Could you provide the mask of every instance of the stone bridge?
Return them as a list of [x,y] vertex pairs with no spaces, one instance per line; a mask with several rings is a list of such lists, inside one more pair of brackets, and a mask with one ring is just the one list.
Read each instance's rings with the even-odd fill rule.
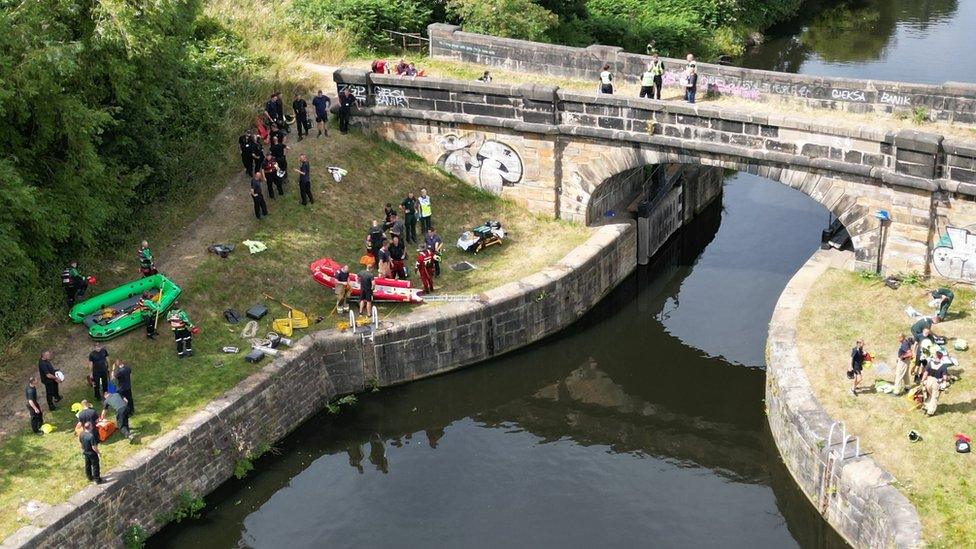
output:
[[[813,123],[784,116],[747,114],[730,108],[572,92],[543,84],[500,85],[427,78],[407,79],[341,68],[333,75],[339,89],[349,88],[359,101],[352,122],[370,132],[404,146],[476,186],[524,204],[529,210],[580,223],[596,223],[631,190],[618,175],[655,164],[698,164],[748,172],[791,186],[816,200],[843,222],[851,236],[859,266],[872,269],[879,265],[891,272],[918,271],[966,281],[976,280],[976,216],[976,142],[907,130],[895,132],[864,127],[848,128]],[[874,215],[880,210],[888,211],[891,221],[884,224]]]

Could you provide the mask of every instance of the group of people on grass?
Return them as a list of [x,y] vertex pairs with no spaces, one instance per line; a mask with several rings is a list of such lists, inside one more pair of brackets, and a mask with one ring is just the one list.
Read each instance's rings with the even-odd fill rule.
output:
[[[898,397],[908,391],[913,391],[913,398],[919,403],[926,414],[932,417],[936,412],[940,396],[953,380],[948,371],[949,366],[956,364],[954,359],[950,357],[946,346],[946,338],[935,334],[932,328],[937,324],[946,320],[949,309],[955,297],[954,292],[945,286],[925,293],[932,298],[931,305],[938,308],[935,314],[928,316],[919,316],[911,326],[908,333],[899,335],[892,394]],[[851,352],[850,368],[847,374],[852,381],[851,394],[856,397],[863,379],[863,368],[874,359],[865,349],[863,340],[858,340]]]
[[[639,98],[661,99],[664,82],[665,65],[656,52],[651,52],[652,59],[640,77],[640,89]],[[684,101],[694,104],[696,99],[698,78],[697,65],[694,55],[689,53],[686,58],[686,64],[679,77],[679,84],[684,90]],[[599,94],[614,94],[614,75],[609,64],[604,64],[599,75]]]
[[[134,399],[132,393],[132,368],[122,360],[115,360],[109,370],[108,365],[109,351],[97,341],[87,358],[89,375],[88,381],[93,390],[93,400],[102,402],[101,412],[96,411],[90,401],[85,399],[72,407],[76,419],[75,430],[84,459],[86,476],[89,481],[101,484],[99,443],[103,442],[118,429],[126,439],[132,440],[133,436],[129,426],[129,419],[135,412]],[[44,387],[48,410],[54,412],[62,398],[59,385],[64,381],[64,376],[54,364],[52,351],[46,349],[41,355],[38,362],[38,377],[30,376],[25,391],[25,395],[32,433],[40,435],[45,434],[43,412],[38,398],[37,387],[38,378]],[[109,412],[114,412],[114,421],[107,419]]]
[[[433,202],[426,188],[421,188],[418,196],[410,191],[395,208],[392,203],[386,203],[383,214],[383,221],[373,220],[365,236],[364,243],[365,252],[360,259],[363,270],[356,274],[360,288],[359,313],[363,315],[371,315],[377,277],[398,280],[408,280],[407,246],[417,245],[414,266],[426,293],[434,293],[434,279],[441,274],[440,264],[443,242],[433,225]],[[336,309],[339,313],[348,311],[347,301],[351,293],[349,285],[349,266],[344,264],[335,276],[337,282],[335,290],[337,301]],[[417,226],[419,221],[422,241],[418,241]]]

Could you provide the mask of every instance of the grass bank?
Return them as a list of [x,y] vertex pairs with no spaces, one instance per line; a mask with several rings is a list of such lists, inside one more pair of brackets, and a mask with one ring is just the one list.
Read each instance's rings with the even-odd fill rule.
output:
[[[178,361],[168,332],[155,341],[147,341],[139,331],[106,343],[112,358],[121,358],[132,364],[134,392],[139,413],[130,422],[137,436],[133,445],[116,437],[103,447],[102,468],[106,472],[257,369],[246,363],[241,355],[225,355],[219,350],[223,345],[248,346],[239,333],[242,326],[224,323],[221,312],[230,306],[242,310],[254,303],[265,302],[273,312],[261,322],[260,334],[269,332],[271,317],[285,314],[284,309],[262,298],[265,291],[313,315],[328,316],[335,299],[330,292],[312,281],[307,268],[309,261],[327,255],[354,265],[361,253],[363,237],[371,219],[381,218],[383,206],[425,186],[432,196],[435,222],[447,245],[439,292],[476,292],[502,284],[553,263],[586,237],[587,229],[536,217],[514,204],[479,191],[393,145],[355,133],[344,137],[335,132],[328,138],[310,138],[294,146],[288,157],[293,167],[300,152],[308,153],[313,171],[314,206],[302,207],[299,203],[294,179],[283,197],[269,203],[270,215],[259,222],[253,217],[245,177],[236,175],[199,220],[174,237],[174,271],[184,264],[193,265],[175,280],[185,289],[181,303],[203,330],[194,340],[195,357]],[[21,512],[29,501],[58,504],[85,485],[83,463],[72,430],[75,419],[67,405],[90,396],[86,386],[67,390],[62,405],[55,413],[45,413],[45,420],[58,428],[50,435],[36,436],[24,429],[10,435],[0,443],[0,538],[29,521]],[[490,218],[501,220],[512,236],[501,246],[493,247],[475,257],[465,255],[452,244],[459,233]],[[237,250],[226,260],[205,252],[205,246],[212,242],[237,243]],[[241,242],[247,238],[266,242],[268,250],[251,256]],[[463,257],[479,268],[458,274],[445,267]],[[324,169],[334,164],[350,171],[340,184],[334,183]],[[383,305],[381,315],[410,313],[408,305]],[[74,338],[85,338],[80,326],[69,326]],[[329,328],[337,318],[332,317],[312,329]],[[50,346],[52,335],[42,342]]]
[[[896,477],[898,487],[918,509],[923,525],[925,540],[933,547],[976,547],[976,498],[972,495],[976,482],[976,464],[972,455],[955,453],[953,434],[960,432],[976,437],[976,377],[970,375],[976,355],[973,350],[953,353],[961,367],[949,370],[961,378],[942,396],[936,415],[928,418],[906,398],[873,392],[854,397],[849,392],[850,383],[846,378],[851,347],[857,339],[864,339],[866,349],[891,368],[891,372],[879,374],[877,368],[865,369],[864,386],[872,386],[876,379],[892,380],[899,333],[908,333],[912,322],[903,311],[908,304],[925,313],[929,297],[922,295],[927,286],[904,284],[897,290],[888,289],[879,279],[833,268],[826,272],[810,291],[801,312],[797,332],[798,350],[817,398],[831,416],[845,422],[850,432],[860,436],[862,451],[867,451],[885,469]],[[976,314],[970,304],[976,294],[969,286],[953,287],[956,296],[947,321],[936,326],[936,333],[976,343]],[[923,442],[911,443],[906,436],[912,429],[922,434]]]

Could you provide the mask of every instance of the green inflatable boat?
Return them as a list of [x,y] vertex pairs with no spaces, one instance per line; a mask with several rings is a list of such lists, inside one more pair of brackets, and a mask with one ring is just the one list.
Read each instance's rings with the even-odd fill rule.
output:
[[143,310],[138,308],[143,293],[148,291],[161,306],[162,312],[171,307],[181,293],[180,287],[162,275],[154,274],[125,284],[76,304],[69,312],[69,316],[73,322],[86,324],[91,339],[100,340],[109,340],[144,324]]

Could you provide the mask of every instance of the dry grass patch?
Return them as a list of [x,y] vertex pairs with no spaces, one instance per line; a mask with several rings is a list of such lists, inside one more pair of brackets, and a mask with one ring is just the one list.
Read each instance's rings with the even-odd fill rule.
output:
[[[928,297],[922,295],[926,287],[906,284],[893,292],[876,279],[843,270],[829,269],[815,284],[804,303],[798,326],[798,349],[816,396],[832,417],[845,421],[849,431],[861,437],[861,447],[897,479],[899,489],[908,496],[921,515],[926,542],[937,547],[976,547],[976,456],[955,453],[953,435],[959,431],[976,437],[976,355],[974,351],[951,351],[961,366],[950,371],[961,378],[942,396],[936,416],[927,417],[906,398],[879,393],[863,393],[855,398],[849,392],[850,383],[845,376],[851,349],[856,339],[863,339],[867,350],[893,369],[890,373],[878,375],[875,368],[865,370],[864,385],[870,387],[877,378],[892,381],[899,333],[908,333],[912,322],[903,311],[909,304],[922,312],[927,312]],[[976,295],[970,287],[953,287],[956,297],[947,321],[936,326],[936,333],[976,343],[976,313],[970,303]],[[913,428],[923,436],[923,442],[911,443],[906,436]]]

